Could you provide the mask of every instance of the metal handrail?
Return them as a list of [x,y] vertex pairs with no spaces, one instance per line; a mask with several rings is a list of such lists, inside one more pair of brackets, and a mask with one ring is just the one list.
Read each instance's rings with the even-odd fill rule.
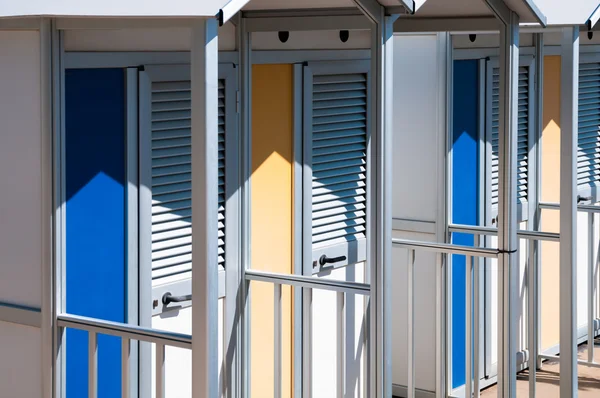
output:
[[[454,233],[479,234],[481,235],[496,236],[498,232],[497,228],[456,224],[450,224],[448,227],[448,231]],[[522,239],[544,241],[560,242],[560,234],[551,232],[534,231],[526,230],[518,230],[517,236]]]
[[429,251],[438,253],[455,254],[478,257],[497,258],[499,253],[497,249],[482,248],[458,245],[441,243],[434,243],[401,239],[392,239],[392,243],[397,246],[402,247],[407,249]]
[[192,347],[192,335],[157,330],[140,326],[96,319],[88,317],[69,314],[61,314],[57,316],[57,322],[59,327],[69,328],[109,335],[135,340],[166,345],[188,349]]
[[[600,205],[577,205],[577,210],[581,212],[592,213],[600,213]],[[560,209],[560,205],[559,203],[551,202],[540,202],[539,204],[539,208],[542,209],[558,210]]]
[[327,279],[321,279],[305,276],[288,274],[284,274],[253,270],[246,270],[245,273],[246,280],[265,282],[276,284],[324,290],[363,295],[370,295],[370,285],[362,283],[342,281]]

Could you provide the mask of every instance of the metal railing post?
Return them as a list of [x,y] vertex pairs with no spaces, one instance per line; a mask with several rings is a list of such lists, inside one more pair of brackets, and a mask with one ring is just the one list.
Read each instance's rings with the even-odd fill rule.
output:
[[[474,262],[473,269],[474,293],[474,301],[473,338],[474,353],[473,356],[473,390],[476,398],[480,397],[480,352],[481,336],[480,329],[481,321],[480,317],[481,307],[481,281],[480,264],[481,260],[479,258]],[[474,247],[480,247],[480,235],[474,235]]]
[[465,372],[465,398],[472,398],[472,356],[473,352],[472,347],[472,290],[473,264],[471,256],[466,256],[466,261],[465,263],[466,267],[465,271],[466,277],[466,314],[465,318],[466,328],[466,342],[465,346],[466,350],[466,359],[465,363],[466,367]]
[[131,345],[131,341],[129,338],[123,337],[121,339],[121,377],[122,379],[121,398],[129,398],[131,394],[130,393],[130,363]]
[[337,398],[345,398],[345,354],[344,356],[346,343],[345,334],[345,294],[342,292],[337,292],[337,303],[336,308],[337,322]]
[[156,343],[155,367],[155,380],[156,398],[166,398],[165,393],[165,345],[161,343]]
[[537,310],[538,291],[537,276],[537,265],[535,249],[536,245],[536,240],[528,240],[528,273],[527,278],[528,282],[527,286],[528,292],[528,325],[527,329],[528,333],[529,367],[529,397],[534,398],[536,394],[536,379],[538,356],[538,351]]
[[408,284],[407,292],[408,298],[407,297],[408,307],[407,337],[408,359],[408,369],[407,398],[415,398],[415,358],[414,335],[414,270],[415,250],[408,250],[407,278]]
[[282,375],[282,285],[275,282],[274,287],[274,340],[273,338],[274,346],[274,398],[281,398],[282,394],[282,385],[281,381]]
[[594,257],[594,242],[595,244],[594,233],[595,229],[594,222],[595,220],[594,213],[588,213],[588,298],[587,302],[588,306],[588,362],[594,362],[594,349],[595,327],[595,293],[594,270],[595,266]]
[[88,335],[88,398],[97,398],[98,376],[97,368],[98,360],[98,354],[97,333],[89,330]]

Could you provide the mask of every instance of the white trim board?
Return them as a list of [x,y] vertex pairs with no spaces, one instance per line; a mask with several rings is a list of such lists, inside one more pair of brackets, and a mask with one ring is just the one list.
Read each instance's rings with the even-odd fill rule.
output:
[[0,303],[0,321],[41,328],[41,309],[13,304],[5,303]]
[[[65,52],[65,69],[102,68],[122,68],[156,64],[166,65],[173,64],[190,64],[190,53],[186,51],[166,52],[156,52],[146,51],[144,52]],[[311,61],[328,61],[370,59],[370,50],[299,50],[295,51],[273,50],[256,51],[252,51],[252,64],[288,63],[290,64]],[[219,52],[219,63],[227,63],[238,64],[238,53],[234,51]]]
[[[407,387],[395,384],[392,384],[392,393],[394,397],[398,397],[407,398]],[[435,392],[419,389],[415,389],[415,398],[433,398],[437,397]]]

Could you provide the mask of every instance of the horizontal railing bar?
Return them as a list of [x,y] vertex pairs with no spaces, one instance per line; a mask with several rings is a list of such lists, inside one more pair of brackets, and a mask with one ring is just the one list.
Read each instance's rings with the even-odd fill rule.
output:
[[340,292],[364,295],[370,295],[370,285],[361,283],[353,282],[339,281],[327,279],[319,279],[311,277],[296,275],[275,273],[262,271],[250,270],[246,270],[245,275],[246,280],[273,283],[292,286]]
[[[448,227],[449,232],[455,233],[476,234],[492,236],[496,236],[498,232],[497,228],[456,224],[450,224]],[[524,230],[517,230],[517,237],[528,240],[549,241],[560,242],[560,235],[557,233],[536,231]]]
[[[579,366],[580,365],[589,367],[600,368],[600,363],[594,362],[589,362],[585,360],[578,360],[577,362]],[[541,354],[540,353],[539,358],[547,360],[559,361],[560,357],[559,355],[553,355]]]
[[162,331],[158,331],[154,329],[114,322],[101,320],[93,318],[68,314],[60,314],[57,317],[59,327],[63,327],[93,332],[141,341],[161,344],[188,349],[192,348],[192,336],[184,334]]
[[[600,206],[596,205],[578,205],[577,210],[581,212],[594,213],[600,213]],[[559,210],[560,208],[560,204],[558,203],[546,202],[540,202],[539,204],[539,208],[542,209]]]
[[467,246],[439,243],[435,243],[398,239],[392,239],[392,243],[397,246],[403,247],[409,249],[418,249],[426,251],[430,251],[438,253],[455,254],[479,257],[496,258],[498,257],[498,249],[493,249],[479,248]]

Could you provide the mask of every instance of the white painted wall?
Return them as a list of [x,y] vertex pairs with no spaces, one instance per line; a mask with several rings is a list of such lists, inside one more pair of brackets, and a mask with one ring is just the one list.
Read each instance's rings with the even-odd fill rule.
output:
[[39,328],[24,326],[0,321],[0,395],[4,397],[33,398],[40,398],[42,394],[41,355],[41,332]]
[[[443,160],[438,155],[440,140],[445,140],[446,133],[444,127],[446,112],[439,96],[446,96],[445,68],[446,56],[436,34],[412,36],[403,35],[394,37],[394,160],[393,197],[394,237],[416,240],[440,241],[435,229],[444,222],[443,215],[438,210],[438,198],[445,193],[438,178],[443,171]],[[423,390],[435,391],[436,345],[435,331],[436,327],[436,277],[435,255],[418,251],[415,262],[415,317],[416,387]],[[407,382],[407,267],[407,250],[395,247],[393,251],[392,292],[392,334],[393,384],[406,386]],[[415,224],[429,229],[429,233],[418,233],[414,223],[405,223],[406,219],[421,221]]]
[[[337,293],[329,291],[313,290],[312,345],[312,397],[317,398],[326,398],[340,396],[337,391],[337,349],[338,345],[337,330]],[[345,358],[346,374],[344,397],[351,398],[367,397],[365,380],[365,360],[367,356],[366,335],[368,324],[364,296],[345,294],[346,317],[344,325],[345,335]],[[345,267],[318,275],[321,278],[365,283],[365,267],[364,262],[353,266]]]
[[[167,347],[165,351],[165,389],[167,397],[186,398],[191,397],[192,389],[192,351],[186,349],[174,347]],[[151,327],[155,329],[192,335],[192,306],[179,310],[174,310],[166,311],[159,315],[153,316]],[[223,338],[224,334],[223,329],[224,307],[225,299],[220,299],[218,302],[219,347],[218,352],[220,365],[224,359],[223,351]],[[152,363],[151,367],[152,393],[152,397],[155,397],[155,346],[152,344]],[[225,375],[223,366],[219,366],[219,396],[223,396],[224,379]]]
[[41,168],[40,45],[38,32],[2,31],[0,36],[0,187],[0,254],[0,301],[41,308],[42,211]]
[[[0,255],[0,303],[10,303],[37,308],[41,308],[42,258],[43,254],[42,233],[42,205],[52,198],[42,198],[41,129],[40,54],[39,32],[35,31],[0,31]],[[40,398],[42,393],[41,329],[4,322],[0,322],[0,396],[26,398]]]
[[[188,28],[158,28],[156,29],[116,29],[94,30],[70,30],[64,31],[64,43],[65,51],[189,51],[191,42]],[[347,49],[365,49],[370,47],[370,32],[366,30],[360,31],[350,31],[349,40],[345,43],[340,42],[338,29],[329,31],[320,31],[290,32],[290,37],[286,43],[282,43],[278,37],[278,32],[261,32],[252,34],[252,45],[254,50],[284,50]],[[219,51],[234,51],[236,47],[236,29],[233,24],[228,23],[219,29]]]

